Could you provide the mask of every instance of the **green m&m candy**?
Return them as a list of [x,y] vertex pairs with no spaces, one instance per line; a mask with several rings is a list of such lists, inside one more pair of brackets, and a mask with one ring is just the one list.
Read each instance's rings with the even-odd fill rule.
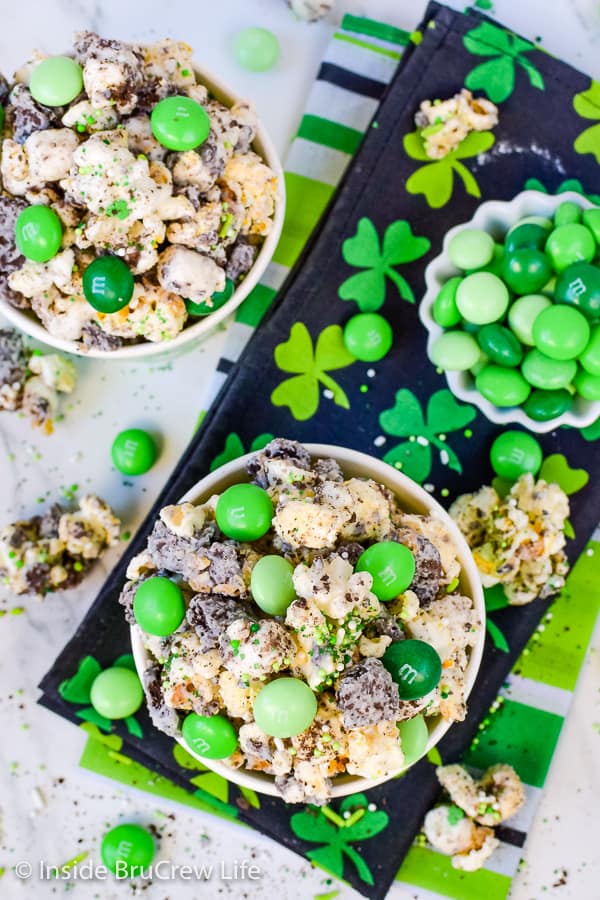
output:
[[519,365],[522,359],[522,348],[520,342],[510,330],[496,323],[492,323],[482,327],[476,337],[480,348],[493,363],[503,366],[511,367]]
[[35,205],[24,208],[16,219],[15,228],[15,239],[18,249],[26,258],[39,263],[47,262],[55,256],[61,247],[63,232],[61,220],[55,210],[43,205]]
[[590,327],[584,315],[576,309],[568,306],[560,305],[554,305],[540,312],[533,325],[532,334],[536,348],[552,359],[561,361],[573,359],[583,352],[590,338]]
[[91,688],[90,701],[92,706],[98,713],[106,718],[115,720],[124,719],[134,714],[140,707],[143,701],[143,689],[137,673],[128,668],[114,666],[103,671],[95,679]]
[[524,295],[535,293],[545,285],[552,275],[551,267],[546,256],[542,251],[530,248],[520,248],[504,255],[502,273],[506,282],[517,294]]
[[485,266],[467,270],[466,273],[468,275],[477,272],[487,272],[502,278],[502,266],[504,254],[504,247],[498,244],[494,244],[494,248],[492,258]]
[[153,136],[162,146],[175,151],[184,151],[193,150],[204,142],[208,136],[211,126],[209,115],[201,104],[189,97],[179,95],[164,98],[155,105],[152,111],[150,120]]
[[552,230],[553,226],[551,219],[541,216],[531,215],[533,216],[527,216],[521,219],[512,226],[507,233],[507,237],[513,233],[518,228],[524,225],[534,224],[544,229],[547,235]]
[[116,312],[127,306],[132,297],[134,288],[134,278],[132,272],[124,261],[116,256],[105,255],[97,258],[86,268],[83,274],[83,291],[87,301],[93,308],[102,313],[109,314]]
[[249,27],[238,32],[235,36],[233,44],[234,57],[239,65],[244,69],[255,72],[265,71],[273,67],[278,60],[280,53],[280,45],[275,35],[267,29],[258,27]]
[[83,71],[81,67],[74,59],[64,56],[55,56],[44,59],[32,69],[29,87],[31,95],[36,102],[49,107],[55,107],[67,105],[79,95],[83,89]]
[[596,252],[596,243],[592,233],[585,225],[578,223],[561,225],[553,230],[548,237],[545,247],[545,252],[550,259],[556,272],[560,273],[570,265],[579,261],[591,262]]
[[554,223],[555,227],[576,223],[580,222],[582,217],[582,210],[580,206],[571,201],[563,201],[557,208],[554,214]]
[[518,225],[507,234],[504,247],[507,254],[517,250],[526,248],[531,249],[542,250],[548,235],[548,229],[533,223]]
[[429,354],[431,361],[438,367],[445,371],[465,371],[473,367],[481,356],[479,345],[473,336],[462,331],[449,331],[440,335],[430,347]]
[[360,556],[356,564],[355,571],[360,572],[366,572],[372,575],[373,579],[372,591],[380,601],[386,602],[391,600],[406,590],[412,582],[415,574],[415,557],[409,548],[395,541],[383,541],[375,544],[365,550]]
[[518,298],[511,306],[508,313],[508,322],[511,329],[521,343],[530,346],[534,346],[533,331],[533,325],[538,315],[545,309],[551,306],[551,300],[547,297],[541,294],[533,294]]
[[494,241],[491,235],[480,229],[467,228],[462,230],[453,236],[448,245],[447,253],[450,260],[457,268],[465,270],[481,268],[491,262],[494,252]]
[[155,855],[155,846],[152,836],[147,830],[136,824],[122,824],[112,829],[105,834],[101,843],[101,855],[104,865],[112,872],[120,878],[127,877],[132,878],[138,876],[151,865]]
[[351,318],[346,324],[343,334],[343,340],[347,350],[360,361],[367,362],[376,362],[385,357],[391,348],[393,341],[393,331],[387,320],[382,316],[376,313],[359,313]]
[[235,290],[234,282],[227,277],[225,287],[223,291],[214,293],[210,299],[211,305],[206,301],[199,303],[195,303],[186,298],[185,303],[189,316],[202,317],[214,312],[222,307],[232,296]]
[[492,467],[497,475],[508,480],[515,481],[523,474],[530,473],[535,476],[541,467],[543,455],[541,446],[537,440],[525,432],[513,430],[505,431],[495,439],[491,447],[490,456]]
[[167,637],[177,630],[185,617],[186,609],[181,589],[172,581],[168,578],[163,576],[153,576],[144,581],[137,587],[134,598],[133,611],[137,623],[142,630],[150,634],[162,637]]
[[267,683],[260,691],[253,705],[253,714],[257,725],[265,734],[280,738],[292,737],[306,730],[313,721],[317,711],[317,698],[307,683],[299,679],[288,677],[282,677]]
[[118,433],[113,442],[111,449],[112,462],[118,470],[124,474],[134,476],[144,474],[154,465],[157,455],[156,445],[151,435],[143,429],[127,429]]
[[595,208],[593,209],[585,209],[582,214],[582,219],[583,223],[592,233],[597,243],[600,244],[600,209]]
[[505,284],[498,276],[488,272],[476,272],[464,278],[458,287],[456,295],[456,304],[459,311],[466,320],[477,325],[481,325],[496,321],[502,318],[509,304],[509,294]]
[[550,358],[536,348],[529,351],[525,357],[521,369],[523,375],[529,384],[544,390],[555,390],[566,388],[571,382],[577,372],[577,363],[573,360],[558,360]]
[[456,294],[458,287],[462,280],[461,276],[455,276],[447,281],[440,290],[434,302],[432,310],[432,315],[435,322],[443,328],[451,328],[459,324],[461,320],[461,315],[456,305]]
[[398,688],[399,695],[402,700],[413,700],[421,698],[431,691],[439,684],[442,670],[442,662],[436,650],[429,644],[420,640],[409,639],[391,644],[382,657],[382,663],[391,675]]
[[589,319],[594,319],[600,317],[600,270],[597,266],[582,262],[577,262],[567,267],[558,277],[556,281],[554,296],[558,303],[571,305],[575,307]]
[[293,580],[293,566],[285,559],[278,555],[268,555],[261,558],[252,569],[250,586],[252,595],[255,602],[261,609],[271,615],[284,615],[287,609],[296,596]]
[[518,406],[525,402],[530,392],[530,386],[521,373],[514,369],[488,364],[476,375],[476,388],[482,395],[494,405],[501,408],[506,407]]
[[236,749],[238,745],[238,740],[236,732],[231,722],[225,717],[221,715],[207,716],[189,713],[184,720],[182,727],[182,737],[191,750],[200,756],[210,759],[222,759],[230,756]]
[[401,747],[404,757],[403,767],[406,768],[410,766],[420,759],[424,754],[429,737],[429,731],[423,715],[418,715],[410,719],[407,719],[398,723],[398,729]]
[[579,361],[584,370],[590,374],[596,376],[600,375],[600,324],[592,327],[590,339],[585,349],[579,357]]
[[225,490],[218,500],[215,513],[217,524],[225,536],[238,541],[251,541],[256,540],[263,536],[270,528],[273,516],[273,504],[267,492],[258,486],[251,484],[236,484]]
[[581,368],[573,380],[574,386],[579,394],[586,400],[595,401],[600,401],[600,375],[593,375]]
[[534,420],[543,422],[549,421],[562,415],[570,410],[573,404],[573,396],[567,389],[557,390],[544,390],[540,389],[532,392],[525,403],[523,408],[527,416]]

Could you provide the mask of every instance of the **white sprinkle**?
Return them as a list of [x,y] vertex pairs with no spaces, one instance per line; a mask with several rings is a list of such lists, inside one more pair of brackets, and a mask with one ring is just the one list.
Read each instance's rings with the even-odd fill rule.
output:
[[416,437],[416,442],[422,446],[429,446],[429,442],[428,439],[421,435]]
[[375,446],[379,447],[384,445],[386,442],[386,437],[382,435],[380,435],[375,438],[373,442]]
[[589,557],[593,556],[594,554],[594,552],[592,548],[588,548],[586,551],[586,555]]
[[334,397],[334,392],[329,389],[325,389],[323,392],[323,396],[328,399],[333,399]]
[[435,489],[434,485],[430,483],[427,483],[423,485],[423,487],[427,492],[432,493],[433,493]]
[[440,450],[440,460],[443,465],[448,465],[449,459],[449,455],[447,451],[446,450],[442,450],[441,452]]
[[372,378],[374,377],[376,373],[374,369],[371,368],[366,371],[367,377]]
[[35,813],[41,810],[46,806],[46,802],[44,797],[41,791],[38,787],[34,787],[31,793],[34,812]]
[[367,810],[371,812],[376,811],[377,808],[375,803],[369,803],[367,809]]
[[351,814],[350,811],[344,811],[343,816],[344,819],[349,819]]

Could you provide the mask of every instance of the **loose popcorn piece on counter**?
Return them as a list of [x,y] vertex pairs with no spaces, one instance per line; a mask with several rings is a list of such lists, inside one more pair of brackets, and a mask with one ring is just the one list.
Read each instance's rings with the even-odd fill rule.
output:
[[452,857],[452,867],[466,871],[474,871],[482,867],[500,843],[496,837],[493,828],[512,816],[521,808],[525,800],[525,792],[522,782],[512,767],[504,764],[494,765],[484,772],[479,781],[475,781],[462,765],[453,764],[436,768],[436,774],[439,782],[449,796],[451,803],[445,802],[429,811],[425,817],[423,829],[428,841],[434,849]]
[[[171,735],[179,733],[186,714],[227,716],[238,733],[239,747],[224,763],[270,774],[285,802],[326,803],[331,795],[332,779],[343,773],[381,780],[401,770],[404,760],[398,725],[420,715],[458,721],[465,717],[464,678],[471,650],[483,628],[469,598],[456,593],[451,583],[461,571],[451,537],[437,518],[405,514],[391,491],[370,479],[346,478],[335,459],[313,459],[304,447],[295,441],[276,438],[251,458],[246,469],[253,484],[252,495],[268,502],[270,528],[255,540],[239,541],[228,535],[229,518],[215,514],[222,498],[215,494],[198,506],[188,501],[163,508],[144,549],[130,563],[120,599],[127,621],[139,628],[134,612],[135,590],[157,574],[176,583],[187,609],[181,626],[167,638],[139,632],[152,661],[145,678],[147,702],[154,724]],[[394,677],[381,660],[388,648],[402,646],[407,637],[431,644],[445,661],[441,684],[415,699],[401,700]],[[373,574],[354,570],[364,550],[381,541],[402,543],[415,558],[415,573],[410,588],[383,604],[372,591]],[[273,616],[258,606],[260,591],[269,593],[268,578],[253,577],[254,566],[267,558],[285,560],[290,582],[286,604]],[[486,832],[480,827],[471,843],[481,850]],[[240,495],[235,528],[248,512]]]
[[74,390],[76,381],[76,371],[73,363],[59,354],[51,354],[43,355],[26,348],[20,335],[11,329],[0,329],[0,410],[16,411],[21,410],[30,416],[34,426],[43,426],[45,431],[50,434],[53,429],[53,419],[58,409],[58,393],[70,394]]
[[78,508],[70,512],[56,504],[42,516],[38,516],[6,526],[0,533],[0,576],[11,591],[17,594],[31,593],[42,596],[55,590],[73,587],[81,582],[94,561],[100,557],[106,548],[117,544],[119,539],[120,522],[107,504],[95,495],[91,494],[82,497]]
[[335,0],[287,0],[287,3],[293,13],[300,19],[310,22],[317,21],[327,15],[334,8]]
[[498,124],[498,108],[486,98],[474,98],[469,90],[463,88],[460,92],[445,101],[437,100],[426,100],[422,102],[418,111],[415,115],[415,124],[421,131],[427,156],[433,159],[441,159],[457,148],[470,131],[487,131]]
[[566,542],[564,530],[569,514],[569,499],[557,484],[549,484],[541,479],[536,482],[530,473],[519,477],[505,498],[501,499],[492,486],[484,486],[477,493],[461,495],[452,505],[449,512],[464,535],[471,548],[485,588],[501,583],[511,605],[523,605],[537,598],[546,598],[558,592],[564,585],[569,566],[564,550]]

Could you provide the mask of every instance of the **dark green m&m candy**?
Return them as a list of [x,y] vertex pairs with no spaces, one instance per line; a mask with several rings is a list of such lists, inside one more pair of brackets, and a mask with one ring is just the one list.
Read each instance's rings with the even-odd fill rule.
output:
[[153,466],[157,456],[156,445],[151,435],[143,429],[128,429],[120,432],[114,439],[111,450],[112,461],[116,468],[125,475],[135,476],[143,474]]
[[526,248],[531,249],[542,250],[548,235],[548,230],[540,225],[532,223],[528,223],[518,225],[507,234],[505,242],[505,252],[510,253],[517,250]]
[[372,575],[373,579],[372,591],[380,601],[387,602],[396,597],[408,588],[413,580],[415,572],[415,558],[410,549],[404,545],[394,541],[383,541],[375,544],[365,550],[359,557],[355,568],[356,572],[366,572]]
[[503,258],[502,273],[504,279],[511,289],[520,295],[527,295],[537,292],[545,285],[552,275],[552,270],[546,255],[540,250],[529,248],[521,248],[505,254]]
[[399,695],[402,700],[414,700],[423,697],[435,688],[439,683],[442,671],[442,662],[436,650],[429,644],[420,640],[408,639],[393,643],[386,651],[382,659],[382,663],[391,675],[398,688]]
[[265,534],[270,528],[273,516],[273,505],[268,493],[257,485],[249,484],[237,484],[226,489],[218,500],[215,513],[217,524],[225,536],[238,541],[250,541],[257,540]]
[[577,308],[589,319],[594,319],[600,317],[600,270],[597,266],[584,262],[576,262],[567,267],[557,278],[554,296],[558,303],[571,305]]
[[152,111],[150,120],[152,132],[155,138],[162,146],[175,151],[186,151],[195,149],[205,141],[210,131],[211,124],[209,115],[201,104],[186,96],[173,96],[162,99],[157,103]]
[[147,830],[136,824],[122,824],[110,830],[104,835],[101,845],[101,855],[104,865],[112,872],[120,878],[126,877],[131,878],[138,876],[151,865],[155,855],[155,846],[151,835]]
[[24,208],[16,219],[15,228],[15,239],[18,249],[26,258],[39,263],[47,262],[55,256],[61,247],[63,232],[61,220],[55,210],[45,205],[35,205]]
[[457,325],[461,320],[461,315],[456,305],[456,295],[458,287],[462,280],[461,276],[456,276],[451,278],[443,285],[434,301],[432,312],[433,319],[439,325],[444,328],[451,328]]
[[97,258],[86,268],[83,274],[83,290],[87,301],[93,308],[102,313],[109,314],[116,312],[128,305],[133,294],[134,286],[134,277],[126,263],[118,257],[108,255]]
[[236,732],[231,722],[225,717],[221,715],[207,716],[191,713],[183,720],[182,731],[183,739],[190,748],[200,756],[210,759],[222,759],[230,756],[236,749],[238,745],[238,740]]
[[185,604],[181,590],[177,584],[163,576],[153,576],[144,581],[137,587],[134,598],[133,610],[136,621],[140,628],[149,634],[164,637],[171,635],[181,624],[184,618],[186,610]]
[[209,315],[222,307],[232,296],[235,290],[235,286],[232,280],[227,277],[225,287],[222,291],[214,293],[210,299],[210,304],[206,301],[199,303],[195,303],[186,298],[185,302],[186,308],[190,316],[201,317]]
[[477,340],[481,349],[491,361],[501,366],[512,367],[519,365],[522,359],[523,350],[520,343],[512,331],[496,323],[492,323],[483,326],[478,333]]
[[535,421],[545,422],[561,416],[572,408],[573,402],[573,397],[569,391],[565,389],[553,390],[545,390],[539,389],[533,391],[525,403],[523,408],[526,415]]

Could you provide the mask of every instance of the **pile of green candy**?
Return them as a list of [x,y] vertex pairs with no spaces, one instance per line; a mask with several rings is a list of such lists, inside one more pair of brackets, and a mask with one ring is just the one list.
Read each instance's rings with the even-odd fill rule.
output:
[[466,229],[453,236],[447,251],[450,261],[465,274],[448,279],[436,297],[432,312],[434,321],[445,330],[428,350],[431,361],[443,371],[471,371],[480,394],[497,407],[522,407],[531,420],[549,421],[571,410],[576,397],[600,402],[600,209],[581,209],[577,203],[566,201],[557,206],[553,221],[536,215],[523,218],[509,229],[502,244],[497,244],[489,233],[479,229]]

